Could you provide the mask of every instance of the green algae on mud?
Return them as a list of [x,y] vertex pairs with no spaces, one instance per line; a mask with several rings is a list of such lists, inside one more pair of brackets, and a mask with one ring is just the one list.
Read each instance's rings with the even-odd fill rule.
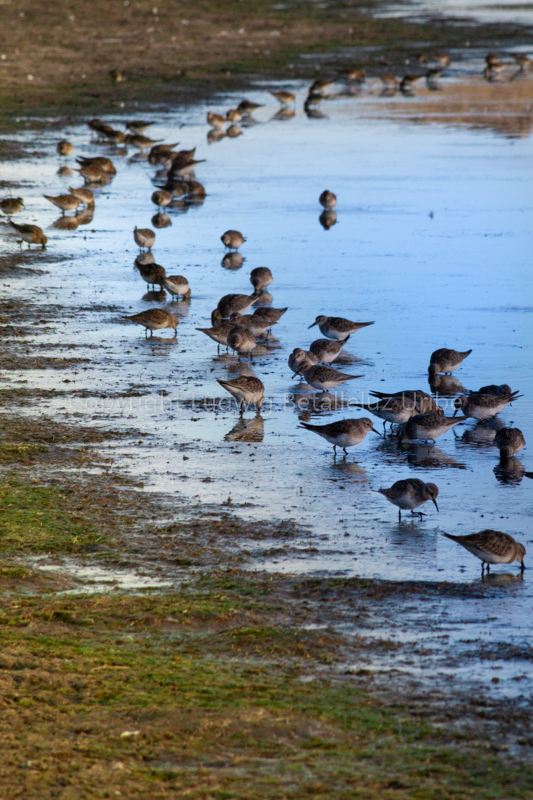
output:
[[[315,666],[331,653],[332,641],[315,633],[295,638],[304,648],[291,647],[285,655],[272,649],[272,641],[294,633],[273,624],[268,603],[188,587],[183,593],[135,597],[119,595],[11,599],[0,603],[2,650],[0,672],[4,709],[0,722],[3,743],[2,785],[7,797],[14,797],[22,787],[27,798],[60,796],[101,798],[122,794],[131,798],[180,797],[205,798],[320,797],[327,798],[477,798],[532,798],[533,767],[503,761],[493,754],[469,748],[467,738],[435,729],[400,706],[387,708],[342,678],[322,677]],[[240,641],[240,651],[224,649],[224,640]]]

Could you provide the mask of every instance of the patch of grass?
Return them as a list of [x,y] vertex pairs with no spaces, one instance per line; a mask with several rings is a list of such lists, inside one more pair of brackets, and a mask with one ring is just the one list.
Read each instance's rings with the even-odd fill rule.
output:
[[[0,683],[3,705],[0,723],[3,751],[0,775],[4,796],[32,798],[98,798],[120,796],[147,799],[185,797],[201,800],[208,798],[338,798],[447,800],[532,797],[533,767],[504,762],[492,755],[463,752],[446,734],[400,712],[385,708],[344,680],[300,680],[306,674],[298,662],[284,663],[270,657],[269,645],[281,632],[267,633],[268,623],[251,626],[247,617],[254,607],[240,607],[231,596],[208,596],[190,588],[184,596],[98,596],[18,599],[1,604]],[[246,617],[241,633],[254,631],[255,659],[238,660],[219,649],[220,627],[237,624]]]

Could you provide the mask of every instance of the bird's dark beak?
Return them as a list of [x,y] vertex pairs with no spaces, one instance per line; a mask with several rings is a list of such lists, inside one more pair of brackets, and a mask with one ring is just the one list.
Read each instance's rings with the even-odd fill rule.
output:
[[438,513],[439,511],[439,510],[436,500],[432,498],[432,502],[433,502],[437,510]]
[[372,427],[372,431],[377,434],[377,435],[381,437],[382,435],[382,434]]
[[318,324],[317,323],[316,320],[313,324],[312,322],[312,325],[308,326],[308,330],[309,329],[313,327]]
[[521,565],[521,572],[523,572],[526,568],[524,563],[522,560]]
[[453,417],[455,417],[455,416],[458,412],[459,409],[457,407],[454,412]]

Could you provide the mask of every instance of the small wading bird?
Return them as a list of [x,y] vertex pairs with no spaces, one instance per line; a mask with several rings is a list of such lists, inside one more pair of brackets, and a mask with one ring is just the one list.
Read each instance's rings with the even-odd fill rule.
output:
[[44,249],[48,240],[41,228],[35,225],[25,224],[20,225],[10,220],[8,220],[10,226],[15,229],[20,237],[22,245],[22,241],[26,242],[29,246],[32,244],[41,245],[42,249]]
[[46,195],[42,196],[57,207],[60,208],[63,214],[68,211],[74,211],[76,212],[80,204],[80,200],[75,196],[70,194],[60,195],[55,197]]
[[228,336],[235,326],[233,320],[228,322],[222,322],[210,328],[196,328],[196,330],[203,333],[217,343],[217,352],[220,352],[220,345],[228,347]]
[[425,514],[419,511],[416,512],[413,510],[431,499],[435,506],[438,512],[439,510],[436,500],[439,493],[438,487],[432,483],[425,483],[418,479],[407,479],[397,481],[389,488],[381,488],[377,491],[383,495],[393,504],[399,507],[398,516],[401,521],[401,510],[410,510],[412,515],[418,514],[421,519]]
[[281,105],[288,105],[292,103],[296,100],[296,96],[294,93],[287,91],[282,90],[275,92],[270,90],[270,94],[279,101]]
[[463,419],[448,418],[436,413],[427,413],[412,416],[408,421],[401,426],[398,434],[400,442],[416,440],[433,441],[457,425],[463,423]]
[[315,322],[308,326],[308,330],[318,324],[319,329],[323,335],[330,339],[339,340],[344,340],[350,335],[364,327],[374,324],[374,322],[353,322],[345,318],[329,317],[322,315],[316,317]]
[[346,344],[350,337],[348,335],[346,338],[341,340],[321,339],[316,340],[309,346],[309,353],[316,359],[316,363],[328,364],[333,362],[340,354],[345,344]]
[[494,395],[486,393],[473,393],[469,395],[462,395],[454,400],[455,409],[454,416],[461,409],[465,417],[470,417],[482,421],[494,417],[506,406],[522,396],[516,391],[509,394],[503,395]]
[[466,357],[470,355],[473,350],[462,352],[451,349],[442,348],[433,352],[430,358],[430,363],[428,369],[429,375],[446,374],[450,374],[460,366]]
[[368,394],[381,400],[393,398],[404,398],[413,401],[418,414],[433,413],[444,415],[444,410],[439,406],[431,395],[422,390],[405,390],[393,394],[371,390]]
[[135,242],[139,247],[141,249],[145,248],[151,251],[151,247],[154,245],[156,236],[154,232],[150,229],[139,229],[135,226],[133,234]]
[[260,411],[263,401],[265,388],[261,380],[253,376],[241,376],[237,378],[229,381],[217,379],[218,383],[235,398],[240,407],[241,414],[244,410],[245,405],[255,404],[257,411]]
[[347,456],[347,447],[352,447],[357,445],[364,440],[368,432],[371,431],[381,436],[373,427],[372,421],[368,418],[363,417],[359,419],[347,419],[320,426],[303,422],[298,427],[303,428],[319,435],[333,445],[334,452],[336,456],[337,447],[341,447]]
[[316,389],[326,392],[333,388],[335,388],[345,382],[351,380],[364,377],[363,375],[348,375],[330,367],[314,365],[309,367],[306,362],[299,367],[299,372],[310,386]]
[[518,561],[521,565],[521,572],[525,570],[524,559],[526,551],[524,546],[508,534],[494,530],[488,529],[477,533],[461,536],[457,536],[449,534],[443,534],[448,538],[456,542],[482,561],[482,576],[486,568],[488,574],[491,564],[508,564]]
[[270,269],[266,267],[257,267],[250,272],[250,281],[254,288],[255,293],[260,294],[263,289],[273,283],[273,277]]
[[165,276],[163,279],[163,287],[173,296],[181,296],[185,299],[189,299],[191,295],[191,290],[188,281],[185,277],[176,275],[174,276]]
[[111,159],[104,157],[86,157],[80,156],[75,160],[83,167],[95,167],[107,175],[112,176],[116,175],[116,169]]
[[17,197],[19,198],[6,198],[0,201],[0,209],[5,215],[9,217],[15,214],[20,212],[24,206],[24,202],[23,198]]
[[494,439],[494,445],[499,449],[501,460],[505,461],[513,457],[518,452],[525,447],[525,439],[521,430],[517,428],[504,428],[498,432]]
[[79,203],[86,205],[88,209],[93,209],[95,205],[95,200],[93,192],[89,189],[83,187],[79,188],[75,188],[69,187],[69,192],[81,202]]
[[238,231],[234,230],[228,230],[221,236],[221,240],[227,249],[236,250],[240,248],[246,241],[245,237]]
[[74,149],[73,145],[69,142],[65,140],[61,140],[63,141],[58,142],[56,146],[56,151],[58,155],[63,156],[68,156],[72,154]]
[[249,329],[239,326],[235,326],[230,331],[227,338],[228,347],[238,354],[240,360],[241,355],[249,354],[252,362],[252,351],[256,345],[256,339]]
[[333,209],[337,204],[337,198],[335,194],[328,190],[324,190],[319,197],[319,203],[326,209]]
[[407,398],[401,397],[387,398],[372,404],[358,403],[354,403],[355,406],[368,411],[383,420],[383,430],[385,431],[386,424],[390,423],[391,432],[394,424],[401,424],[405,423],[412,417],[418,414],[415,402]]
[[129,316],[123,316],[122,319],[131,321],[137,324],[142,325],[145,329],[145,338],[148,334],[149,329],[151,337],[153,335],[153,331],[168,328],[174,329],[174,339],[177,335],[177,327],[179,323],[178,319],[165,309],[148,309],[148,310]]

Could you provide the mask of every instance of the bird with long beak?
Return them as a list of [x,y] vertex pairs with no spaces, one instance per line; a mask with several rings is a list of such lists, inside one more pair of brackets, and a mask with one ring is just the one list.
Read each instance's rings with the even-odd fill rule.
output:
[[372,431],[378,435],[381,436],[373,427],[373,422],[368,418],[364,417],[359,419],[347,419],[341,420],[328,424],[319,426],[303,422],[299,427],[308,430],[321,436],[333,445],[335,455],[336,455],[337,447],[341,447],[347,456],[347,452],[346,448],[356,446],[364,440],[368,432]]
[[399,508],[398,515],[401,521],[401,511],[410,510],[412,515],[419,514],[422,519],[423,512],[413,510],[429,500],[433,501],[438,513],[439,509],[436,500],[439,493],[438,487],[432,483],[425,483],[419,479],[413,478],[396,481],[390,488],[381,488],[377,491],[383,495],[393,504]]
[[447,538],[456,542],[482,561],[482,576],[486,567],[488,574],[491,564],[509,564],[519,560],[522,573],[525,569],[524,558],[526,551],[524,546],[508,534],[488,529],[477,533],[459,536],[444,533]]

